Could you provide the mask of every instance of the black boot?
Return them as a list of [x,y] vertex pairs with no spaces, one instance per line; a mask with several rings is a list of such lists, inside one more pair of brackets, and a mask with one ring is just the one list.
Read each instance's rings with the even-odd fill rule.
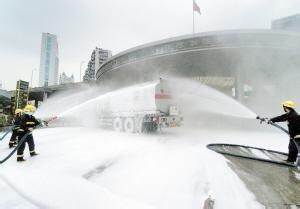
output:
[[17,160],[17,162],[22,162],[27,161],[22,157],[18,157]]
[[39,154],[35,152],[33,152],[29,154],[31,155],[29,156],[33,157]]
[[286,163],[292,164],[296,161],[289,160],[291,159],[287,159],[283,161]]
[[17,143],[15,141],[11,141],[10,140],[9,145],[10,150],[11,148],[16,147]]

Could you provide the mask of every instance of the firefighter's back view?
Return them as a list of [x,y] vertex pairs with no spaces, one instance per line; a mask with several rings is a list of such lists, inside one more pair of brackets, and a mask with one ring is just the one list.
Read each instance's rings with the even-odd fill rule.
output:
[[13,128],[12,135],[9,142],[9,148],[12,148],[16,146],[17,144],[18,129],[20,128],[19,123],[20,123],[20,119],[22,114],[22,109],[16,109],[15,112],[15,116],[13,122]]
[[288,157],[285,161],[289,163],[294,163],[297,159],[297,154],[300,153],[299,149],[300,147],[300,115],[296,112],[295,107],[296,106],[294,102],[289,100],[287,100],[282,103],[282,104],[285,114],[275,117],[270,119],[270,121],[274,123],[287,121],[289,130],[290,140],[288,149],[289,149]]
[[28,133],[27,137],[26,138],[19,147],[17,151],[17,161],[20,162],[25,161],[24,156],[24,151],[26,143],[28,143],[29,148],[30,156],[34,156],[38,154],[35,151],[35,146],[32,134],[33,129],[37,126],[41,124],[40,123],[33,115],[33,114],[36,110],[36,108],[35,107],[31,105],[27,105],[23,110],[23,114],[20,119],[19,123],[20,127],[18,130],[18,143],[20,143],[20,140]]

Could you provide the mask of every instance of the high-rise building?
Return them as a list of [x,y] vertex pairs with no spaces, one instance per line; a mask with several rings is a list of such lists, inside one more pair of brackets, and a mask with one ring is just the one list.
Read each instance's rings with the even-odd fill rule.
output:
[[291,31],[300,32],[300,14],[296,14],[294,15],[282,18],[272,21],[272,29],[279,30],[286,30]]
[[83,81],[88,81],[97,79],[96,78],[96,72],[102,64],[108,60],[112,55],[112,52],[109,50],[105,50],[101,48],[96,47],[93,51],[91,57],[90,62],[89,60],[88,65],[83,78]]
[[55,35],[48,33],[43,33],[42,35],[41,50],[40,60],[39,79],[39,86],[43,86],[56,85],[58,82],[58,68],[59,64],[58,51],[58,46],[57,39],[56,35]]
[[59,82],[59,84],[74,83],[74,78],[73,73],[69,78],[65,73],[64,71],[61,75],[60,73]]

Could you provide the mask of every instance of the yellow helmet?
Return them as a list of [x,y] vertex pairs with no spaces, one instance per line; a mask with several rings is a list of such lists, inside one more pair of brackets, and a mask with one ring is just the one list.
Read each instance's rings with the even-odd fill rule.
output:
[[286,101],[285,101],[282,103],[283,107],[287,107],[293,109],[295,109],[295,105],[296,106],[294,102],[289,100],[288,100]]
[[15,110],[15,114],[17,114],[22,113],[22,109],[19,109],[19,108]]
[[24,109],[24,112],[27,113],[34,113],[36,110],[35,106],[31,105],[26,105]]

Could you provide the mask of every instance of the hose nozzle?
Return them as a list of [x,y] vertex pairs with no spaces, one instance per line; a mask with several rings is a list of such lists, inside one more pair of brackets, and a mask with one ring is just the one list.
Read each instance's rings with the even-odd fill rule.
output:
[[269,123],[269,119],[267,118],[262,118],[259,116],[257,116],[256,119],[260,120],[260,123],[267,122],[265,123]]

